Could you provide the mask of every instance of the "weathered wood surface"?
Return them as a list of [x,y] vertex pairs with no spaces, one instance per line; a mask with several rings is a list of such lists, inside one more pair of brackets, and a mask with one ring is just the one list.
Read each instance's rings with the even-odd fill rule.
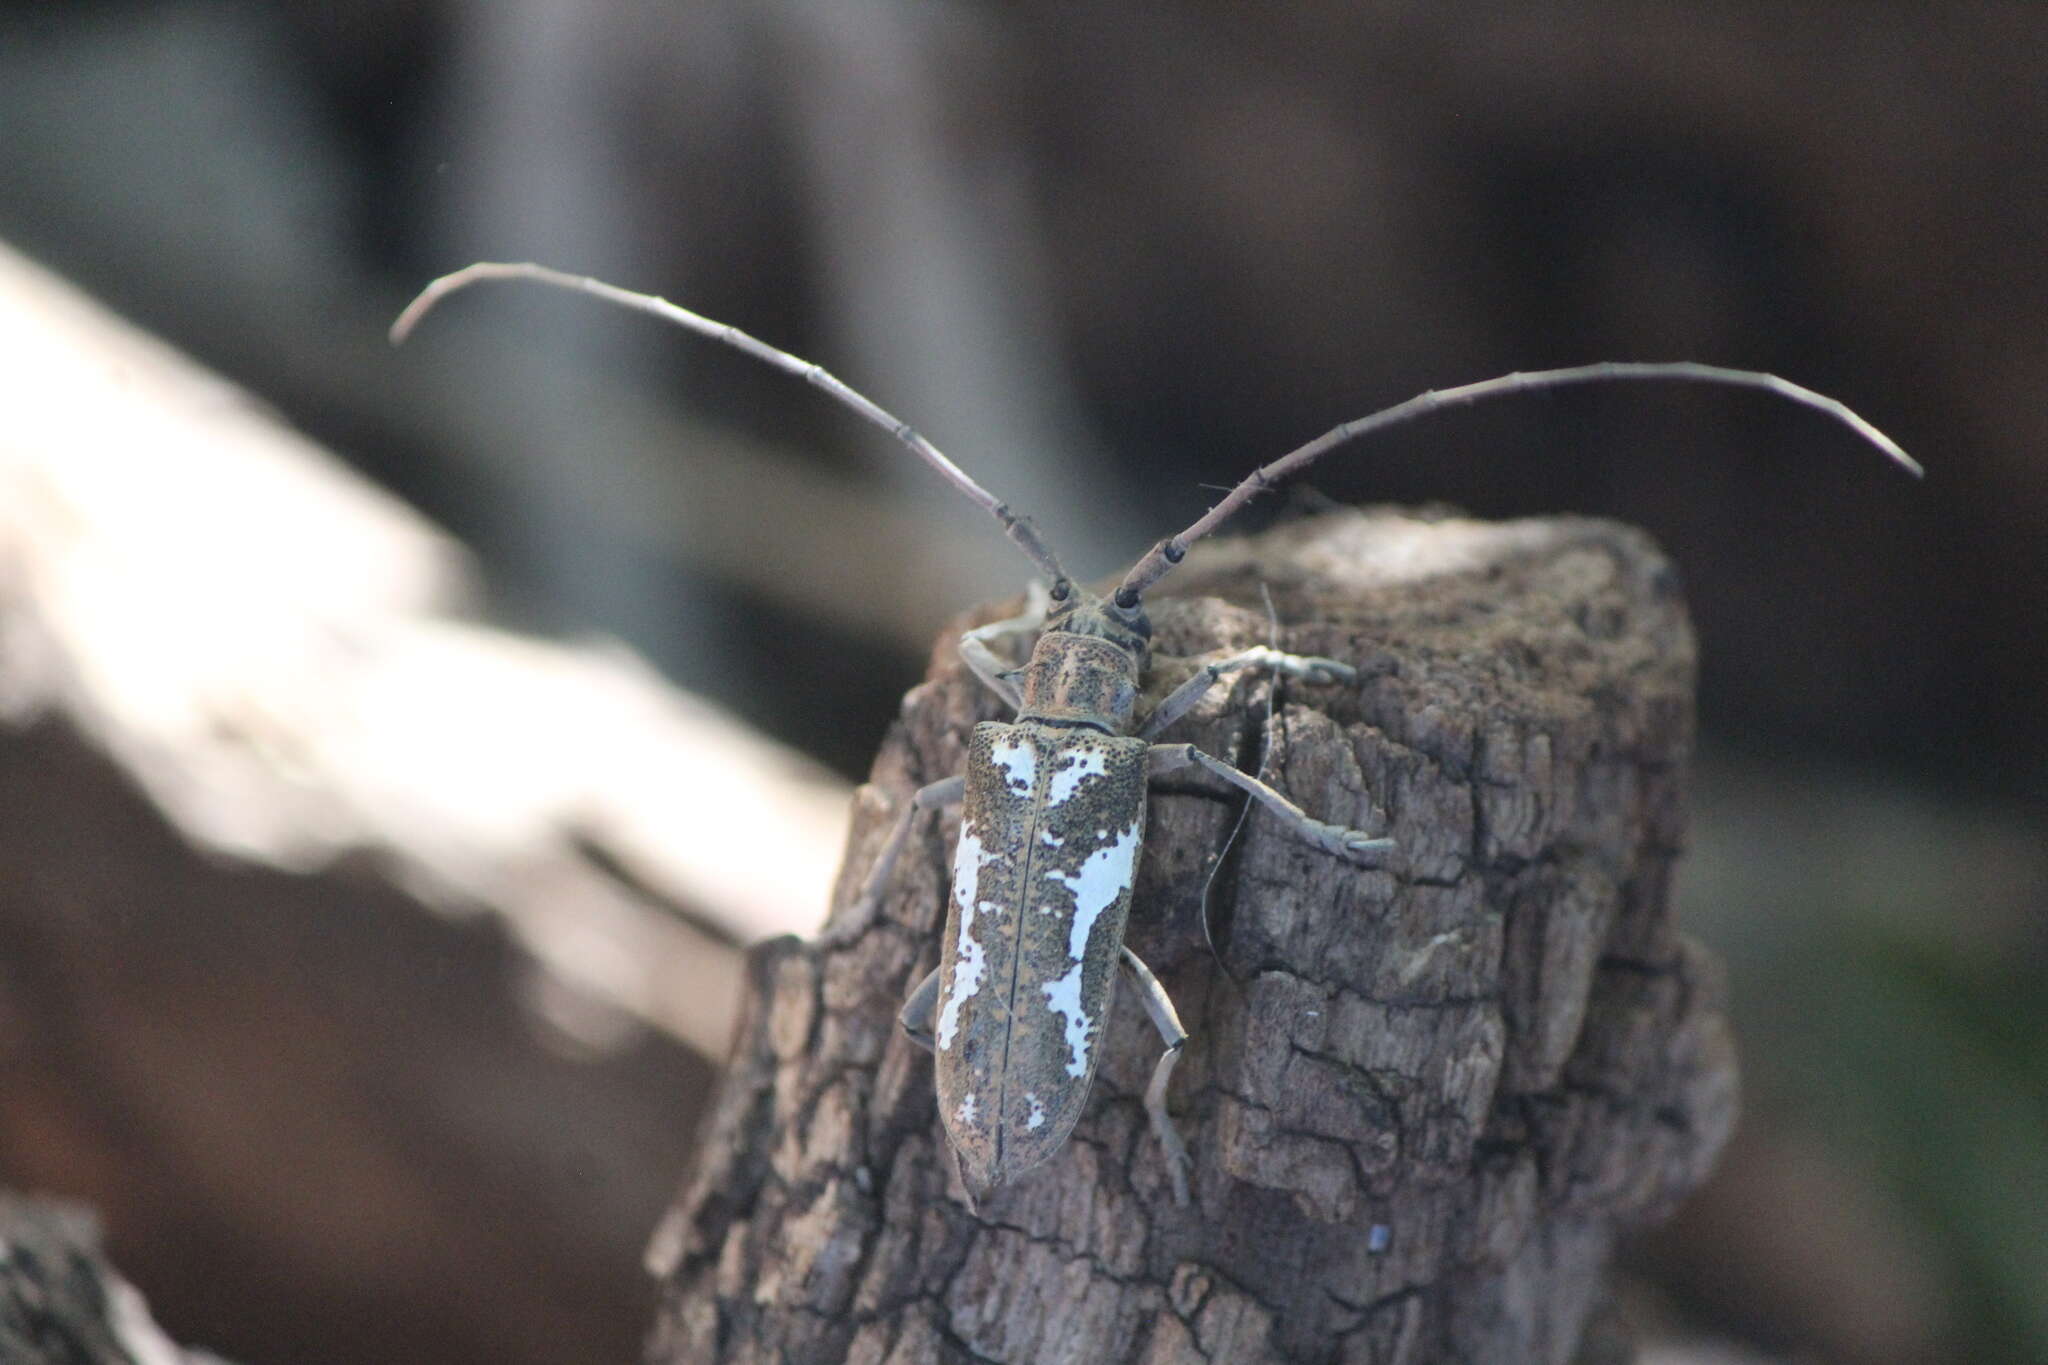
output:
[[181,1349],[158,1329],[141,1295],[102,1259],[91,1216],[72,1207],[0,1193],[0,1360],[10,1365],[227,1365],[220,1358],[203,1351]]
[[[1299,845],[1256,810],[1218,869],[1240,802],[1195,780],[1155,794],[1130,939],[1171,990],[1192,1037],[1171,1100],[1194,1157],[1194,1206],[1176,1209],[1139,1101],[1158,1043],[1127,990],[1109,1018],[1094,1102],[1057,1158],[970,1210],[939,1133],[929,1059],[896,1029],[898,1003],[935,960],[954,819],[926,822],[901,863],[878,924],[839,948],[783,939],[755,951],[741,1031],[696,1176],[653,1247],[667,1281],[651,1362],[1193,1361],[1566,1362],[1578,1348],[1616,1231],[1661,1214],[1703,1177],[1733,1123],[1737,1083],[1715,964],[1672,923],[1668,884],[1683,838],[1694,653],[1673,572],[1641,534],[1606,522],[1561,520],[1490,525],[1346,510],[1197,550],[1153,609],[1162,653],[1192,655],[1267,639],[1258,585],[1270,586],[1285,648],[1352,661],[1363,680],[1354,691],[1284,683],[1267,726],[1268,682],[1247,676],[1171,733],[1268,773],[1314,815],[1395,835],[1401,854],[1387,871],[1362,871]],[[917,785],[959,770],[968,727],[1000,709],[958,661],[948,638],[882,751],[858,813],[837,904],[853,895],[895,806]],[[1215,958],[1199,926],[1210,878]]]

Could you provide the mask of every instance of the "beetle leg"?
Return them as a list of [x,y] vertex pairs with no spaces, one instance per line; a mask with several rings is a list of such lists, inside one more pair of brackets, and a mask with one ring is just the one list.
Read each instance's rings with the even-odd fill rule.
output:
[[1314,819],[1269,785],[1190,744],[1154,745],[1150,750],[1150,772],[1155,777],[1193,764],[1241,788],[1282,818],[1301,837],[1334,855],[1365,861],[1392,851],[1396,843],[1390,838],[1369,836],[1363,832]]
[[1202,666],[1159,704],[1138,731],[1140,737],[1151,739],[1193,708],[1224,674],[1240,668],[1258,666],[1268,667],[1278,674],[1315,683],[1348,683],[1356,680],[1356,672],[1350,666],[1333,659],[1289,654],[1263,646],[1256,646]]
[[961,656],[978,678],[1016,711],[1022,707],[1021,693],[1011,676],[1017,665],[1005,660],[990,648],[991,642],[1032,634],[1042,626],[1050,606],[1049,592],[1041,582],[1034,579],[1027,591],[1025,610],[1017,616],[994,622],[968,631],[961,637],[959,648]]
[[933,1020],[937,1010],[937,1001],[940,988],[940,970],[934,967],[907,997],[899,1015],[899,1024],[911,1041],[928,1051],[934,1050]]
[[929,784],[917,790],[899,812],[895,823],[863,882],[861,892],[844,913],[839,923],[828,928],[819,938],[827,945],[847,942],[864,930],[877,911],[881,894],[905,845],[913,820],[918,812],[958,803],[964,794],[965,776],[959,775]]
[[1187,1169],[1190,1162],[1185,1146],[1173,1125],[1166,1106],[1167,1086],[1187,1039],[1169,995],[1154,974],[1127,946],[1121,950],[1122,962],[1138,992],[1141,1004],[1166,1045],[1145,1093],[1145,1107],[1155,1133],[1163,1149],[1177,1205],[1189,1204]]

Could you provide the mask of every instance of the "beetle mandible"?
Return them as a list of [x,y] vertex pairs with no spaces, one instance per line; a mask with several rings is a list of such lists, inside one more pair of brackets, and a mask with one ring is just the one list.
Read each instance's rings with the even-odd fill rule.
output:
[[[1252,472],[1191,526],[1155,544],[1104,597],[1070,579],[1030,518],[1014,513],[910,427],[818,366],[665,300],[531,263],[476,263],[432,282],[392,324],[392,340],[401,342],[423,315],[451,292],[485,280],[524,280],[582,292],[685,326],[805,379],[890,434],[997,521],[1044,578],[1024,615],[968,632],[960,649],[972,672],[1016,711],[1015,721],[978,723],[969,742],[966,773],[926,785],[904,802],[853,906],[831,933],[850,937],[871,916],[918,812],[960,803],[963,811],[939,964],[912,990],[900,1017],[907,1035],[934,1053],[939,1115],[972,1190],[992,1190],[1044,1162],[1062,1146],[1084,1107],[1097,1063],[1096,1032],[1110,1010],[1119,971],[1129,976],[1165,1046],[1144,1097],[1178,1203],[1188,1203],[1187,1154],[1166,1110],[1166,1089],[1186,1036],[1163,986],[1123,942],[1152,776],[1194,766],[1237,786],[1275,813],[1294,834],[1333,855],[1373,865],[1391,851],[1393,841],[1315,819],[1262,781],[1188,744],[1153,742],[1226,672],[1253,666],[1323,684],[1354,681],[1347,665],[1258,647],[1206,664],[1140,721],[1135,708],[1150,660],[1151,628],[1141,599],[1199,541],[1269,487],[1346,441],[1433,411],[1500,394],[1606,380],[1681,380],[1765,390],[1834,416],[1915,476],[1922,470],[1897,444],[1841,402],[1771,375],[1688,362],[1609,362],[1507,375],[1422,395],[1344,424]],[[1008,667],[992,644],[1036,635],[1023,667]]]

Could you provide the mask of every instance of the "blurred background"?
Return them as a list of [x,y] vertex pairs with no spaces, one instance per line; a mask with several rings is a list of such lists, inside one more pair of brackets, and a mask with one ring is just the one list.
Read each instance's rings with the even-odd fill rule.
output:
[[[1325,460],[1310,481],[1339,501],[1447,502],[1490,517],[1580,511],[1643,524],[1681,565],[1702,642],[1702,745],[1684,917],[1726,957],[1746,1070],[1746,1121],[1711,1188],[1625,1256],[1627,1310],[1660,1340],[1779,1362],[2048,1361],[2048,394],[2048,11],[2037,5],[1183,5],[581,0],[73,3],[0,2],[0,238],[234,380],[468,546],[484,618],[556,640],[622,640],[674,681],[855,782],[949,613],[1019,586],[1027,570],[994,530],[889,442],[787,376],[593,301],[498,285],[452,300],[396,352],[383,330],[419,285],[472,259],[538,260],[671,297],[833,368],[1024,510],[1084,574],[1115,571],[1261,460],[1420,389],[1591,359],[1692,359],[1775,372],[1849,402],[1928,465],[1917,484],[1822,416],[1752,394],[1643,385],[1518,398],[1428,420]],[[100,1207],[115,1255],[172,1332],[249,1361],[625,1359],[645,1319],[637,1251],[683,1173],[709,1067],[670,1031],[542,1043],[556,1104],[613,1115],[604,1138],[561,1134],[554,1108],[518,1121],[563,1143],[537,1175],[523,1138],[442,1170],[324,1159],[292,1147],[326,1117],[263,1138],[276,1197],[225,1199],[248,1168],[154,1161],[77,1025],[97,1009],[46,940],[15,926],[1,962],[0,1184],[63,1191]],[[511,1034],[537,1025],[489,996],[511,949],[481,929],[356,908],[394,950],[375,971],[436,974],[365,998],[393,1056],[462,990]],[[204,1071],[222,1141],[252,1088],[311,1105],[284,1022],[245,1058]],[[219,1045],[191,1013],[228,1006],[202,978],[123,1027]],[[299,1198],[347,1214],[349,1237],[308,1236]],[[319,979],[324,930],[311,920],[291,951]],[[383,1081],[335,1090],[334,1104],[374,1107]]]

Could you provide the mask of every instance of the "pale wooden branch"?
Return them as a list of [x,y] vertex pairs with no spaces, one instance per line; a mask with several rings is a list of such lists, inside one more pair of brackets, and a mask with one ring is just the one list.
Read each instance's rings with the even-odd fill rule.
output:
[[825,773],[664,683],[620,647],[560,648],[474,623],[474,575],[460,546],[261,410],[251,399],[14,256],[0,253],[0,354],[8,360],[10,399],[0,443],[0,702],[19,728],[44,715],[73,726],[112,755],[195,847],[309,874],[347,854],[375,853],[434,905],[496,911],[547,972],[596,1001],[714,1055],[722,1050],[734,1000],[715,972],[683,989],[676,968],[743,942],[814,925],[844,816],[844,788]]
[[845,825],[844,784],[668,686],[622,648],[526,640],[474,620],[473,575],[459,546],[224,383],[17,257],[0,255],[0,694],[0,1183],[61,1191],[97,1205],[128,1270],[190,1321],[210,1311],[245,1339],[315,1330],[373,1359],[489,1359],[509,1365],[620,1357],[645,1324],[638,1251],[684,1164],[715,1059],[727,1049],[745,942],[818,923]]
[[[1265,683],[1247,677],[1173,735],[1268,772],[1314,815],[1393,834],[1402,852],[1387,871],[1362,871],[1300,845],[1259,812],[1225,855],[1237,802],[1193,781],[1154,796],[1132,940],[1173,992],[1193,1040],[1171,1098],[1195,1159],[1195,1206],[1176,1209],[1139,1103],[1157,1046],[1128,992],[1116,1004],[1091,1111],[1054,1161],[970,1209],[935,1120],[930,1062],[894,1024],[903,993],[934,963],[953,822],[925,825],[900,863],[879,923],[843,947],[782,940],[755,952],[741,1032],[697,1175],[654,1248],[667,1285],[652,1362],[1177,1361],[1567,1362],[1578,1349],[1617,1230],[1659,1216],[1703,1177],[1733,1123],[1736,1075],[1713,962],[1674,928],[1668,898],[1692,737],[1693,646],[1671,570],[1641,534],[1596,520],[1479,523],[1344,511],[1196,551],[1155,613],[1162,652],[1189,655],[1265,641],[1259,585],[1271,587],[1286,649],[1346,659],[1362,676],[1354,691],[1284,683],[1269,727]],[[959,767],[968,726],[997,712],[946,643],[877,761],[840,878],[842,907],[858,886],[896,800]],[[1203,947],[1200,906],[1211,879],[1217,958]]]

